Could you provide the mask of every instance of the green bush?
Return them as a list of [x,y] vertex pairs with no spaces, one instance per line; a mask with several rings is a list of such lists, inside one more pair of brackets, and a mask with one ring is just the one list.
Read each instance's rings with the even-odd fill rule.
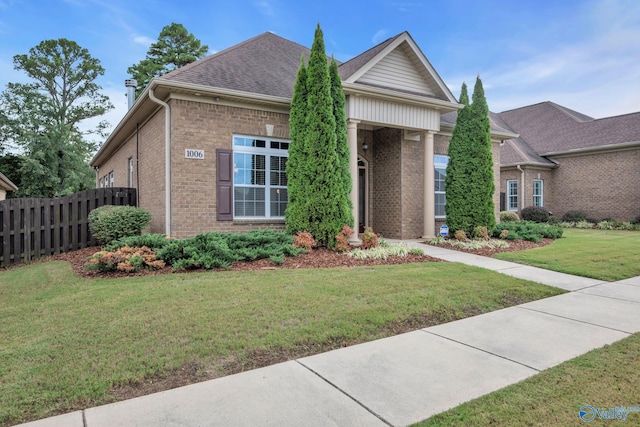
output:
[[140,235],[142,229],[148,225],[151,219],[151,215],[142,209],[131,206],[119,206],[107,205],[95,209],[89,213],[88,220],[90,229],[94,238],[103,244],[107,244],[117,239],[133,236]]
[[500,214],[500,222],[515,222],[520,221],[520,218],[516,212],[510,211],[501,211]]
[[542,207],[530,206],[525,208],[521,212],[521,216],[522,220],[535,222],[540,223],[546,223],[549,219],[549,212]]
[[176,240],[170,240],[159,250],[156,256],[172,266],[174,270],[182,269],[203,268],[207,269],[218,268],[230,268],[232,263],[240,261],[250,261],[267,258],[276,264],[282,264],[286,257],[308,252],[304,249],[295,247],[291,235],[270,230],[257,230],[244,233],[223,233],[215,232],[200,234],[188,239]]
[[633,225],[639,225],[640,223],[640,215],[636,217],[632,220],[629,222]]
[[[556,239],[562,237],[563,233],[563,229],[561,227],[553,225],[528,221],[522,221],[517,223],[499,223],[492,231],[492,236],[498,238],[502,236],[507,240],[524,240],[538,242],[544,238]],[[503,230],[509,230],[508,234],[504,237]]]
[[585,212],[578,210],[573,210],[566,212],[562,217],[562,222],[572,222],[576,223],[587,220],[587,215]]
[[163,234],[142,234],[144,235],[124,237],[113,241],[105,246],[102,250],[109,251],[115,251],[125,246],[134,247],[141,247],[146,246],[156,251],[172,241]]

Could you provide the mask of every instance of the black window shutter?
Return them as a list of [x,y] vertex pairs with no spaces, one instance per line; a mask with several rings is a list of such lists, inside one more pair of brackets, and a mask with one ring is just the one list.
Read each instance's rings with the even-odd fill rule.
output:
[[217,161],[216,165],[217,173],[216,197],[217,207],[217,221],[229,221],[233,220],[232,198],[233,184],[233,154],[232,150],[222,149],[216,149],[216,155]]

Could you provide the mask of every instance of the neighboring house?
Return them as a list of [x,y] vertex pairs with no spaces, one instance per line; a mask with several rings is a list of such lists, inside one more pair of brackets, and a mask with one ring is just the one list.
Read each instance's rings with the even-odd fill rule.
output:
[[7,178],[4,174],[0,173],[0,201],[6,199],[6,193],[9,191],[16,191],[18,188],[12,181]]
[[569,210],[582,210],[594,219],[611,218],[622,221],[631,220],[640,215],[640,112],[607,118],[595,119],[551,102],[545,102],[491,115],[497,125],[520,136],[506,141],[501,147],[500,160],[500,191],[503,195],[501,209],[519,211],[526,206],[542,206],[556,215],[561,216]]
[[[308,57],[309,49],[271,33],[265,33],[153,80],[133,105],[91,162],[97,171],[98,186],[129,186],[138,188],[139,206],[152,213],[151,231],[181,238],[208,231],[243,231],[255,228],[283,228],[287,197],[286,162],[289,143],[289,109],[301,55]],[[412,238],[435,235],[436,226],[444,221],[444,174],[448,159],[446,155],[453,125],[440,117],[462,108],[408,32],[404,32],[339,65],[346,99],[347,129],[351,155],[353,213],[360,229],[367,225],[388,238]],[[493,123],[492,131],[495,185],[500,188],[500,142],[518,135]],[[498,214],[499,194],[496,190],[494,200]]]

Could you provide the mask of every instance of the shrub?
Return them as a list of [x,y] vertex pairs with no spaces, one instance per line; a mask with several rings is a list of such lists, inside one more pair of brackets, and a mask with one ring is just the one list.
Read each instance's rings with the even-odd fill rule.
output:
[[586,220],[582,220],[575,223],[575,227],[581,229],[588,229],[593,228],[594,224]]
[[499,238],[502,239],[507,239],[510,233],[511,232],[507,229],[503,229],[499,234]]
[[304,249],[311,252],[316,243],[311,233],[304,231],[306,232],[299,231],[293,238],[293,244],[295,247]]
[[249,261],[266,258],[277,264],[281,264],[286,256],[294,256],[307,250],[293,246],[293,237],[289,234],[267,230],[255,230],[245,233],[223,233],[215,232],[200,234],[188,239],[178,240],[171,240],[158,251],[158,257],[172,266],[174,270],[182,269],[201,268],[209,269],[216,268],[229,268],[233,262],[242,261]]
[[336,243],[333,249],[338,252],[348,252],[350,248],[349,245],[349,237],[354,234],[354,230],[350,227],[348,225],[344,225],[342,229],[338,234],[335,239]]
[[89,262],[84,267],[89,270],[96,270],[102,272],[108,272],[117,270],[127,272],[136,272],[143,268],[154,270],[165,266],[165,262],[157,259],[156,252],[146,246],[140,247],[133,247],[125,246],[114,251],[99,251],[89,258]]
[[364,249],[373,248],[378,246],[378,235],[374,233],[372,229],[370,227],[366,227],[363,234],[362,235],[362,243],[361,248]]
[[141,234],[141,230],[149,224],[151,217],[149,213],[139,208],[131,206],[119,206],[107,205],[95,209],[89,213],[88,218],[89,226],[93,236],[100,242],[105,244],[124,237],[135,236]]
[[639,225],[640,223],[640,215],[636,217],[632,220],[629,222],[633,225]]
[[465,231],[463,230],[457,230],[454,235],[455,239],[459,241],[462,241],[467,240],[467,236]]
[[530,206],[522,209],[521,216],[522,220],[531,221],[539,223],[544,223],[548,221],[549,217],[549,212],[542,207]]
[[507,240],[515,240],[519,239],[537,242],[544,238],[556,239],[562,237],[563,231],[561,227],[553,225],[528,221],[522,221],[517,223],[500,223],[493,229],[492,234],[493,237],[501,237],[504,230],[508,230],[508,234],[504,237]]
[[489,233],[487,227],[483,226],[478,226],[474,228],[473,232],[474,238],[486,240],[490,239],[489,238]]
[[561,219],[557,216],[553,215],[549,215],[548,221],[546,221],[550,224],[552,224],[557,225],[561,223]]
[[102,250],[109,251],[115,251],[125,246],[134,247],[141,247],[146,246],[156,251],[172,241],[163,234],[142,234],[144,235],[124,237],[113,241],[105,246]]
[[571,210],[567,212],[562,216],[562,222],[572,222],[576,223],[587,220],[587,214],[582,211],[576,210]]
[[500,222],[515,222],[520,221],[520,218],[516,212],[510,211],[501,211],[500,214]]

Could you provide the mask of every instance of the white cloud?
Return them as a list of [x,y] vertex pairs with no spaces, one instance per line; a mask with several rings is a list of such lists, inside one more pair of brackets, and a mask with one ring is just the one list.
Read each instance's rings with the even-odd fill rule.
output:
[[270,2],[266,0],[260,0],[255,3],[255,4],[261,12],[267,16],[271,17],[275,16],[275,13],[272,6]]
[[388,34],[388,30],[386,29],[379,29],[374,35],[371,40],[373,44],[377,45],[378,44],[386,39],[386,35]]
[[153,43],[155,42],[155,40],[146,36],[136,35],[137,34],[132,34],[132,39],[134,43],[148,47],[149,46]]

